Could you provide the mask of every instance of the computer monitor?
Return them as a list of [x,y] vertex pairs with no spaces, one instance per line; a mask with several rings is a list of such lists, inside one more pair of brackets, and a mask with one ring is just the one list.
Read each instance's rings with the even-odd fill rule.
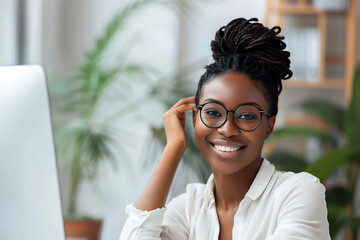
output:
[[43,67],[35,65],[30,66],[20,66],[0,67],[0,239],[13,240],[27,239],[36,240],[64,240],[65,238],[57,169],[52,129],[46,80]]

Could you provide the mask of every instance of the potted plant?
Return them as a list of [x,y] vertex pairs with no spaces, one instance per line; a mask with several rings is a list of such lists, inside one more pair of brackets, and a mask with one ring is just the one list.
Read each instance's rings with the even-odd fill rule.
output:
[[[117,145],[114,134],[118,131],[114,126],[114,122],[132,111],[134,103],[126,101],[121,101],[121,106],[115,107],[111,105],[113,109],[110,115],[105,118],[99,118],[98,112],[107,102],[107,94],[116,86],[121,85],[122,91],[117,94],[120,99],[122,93],[132,91],[125,79],[146,79],[151,70],[142,64],[135,64],[129,63],[124,60],[129,51],[128,46],[118,50],[122,60],[114,63],[104,63],[105,54],[114,38],[118,36],[127,20],[134,12],[147,5],[158,2],[165,3],[159,0],[135,0],[119,11],[108,25],[104,33],[96,42],[92,50],[86,54],[84,63],[79,66],[73,76],[67,79],[54,82],[50,87],[52,106],[56,109],[53,114],[63,119],[66,118],[70,119],[57,130],[55,135],[60,165],[67,167],[70,173],[70,188],[69,207],[65,212],[65,225],[66,235],[72,237],[84,237],[91,240],[98,238],[101,223],[100,219],[92,219],[78,214],[76,205],[79,183],[86,177],[91,179],[96,176],[100,162],[114,158],[113,149],[121,149],[121,146]],[[168,3],[175,3],[179,1],[169,0]]]
[[[293,153],[275,152],[269,156],[276,165],[279,158],[279,168],[291,169],[290,164],[293,158],[297,159],[295,162],[296,171],[306,171],[316,176],[324,183],[327,188],[326,193],[330,227],[330,234],[334,238],[341,229],[347,228],[346,235],[346,240],[356,239],[359,225],[360,227],[360,217],[355,212],[354,206],[356,194],[356,186],[359,180],[358,164],[360,160],[360,65],[356,70],[354,78],[352,98],[347,108],[342,108],[332,103],[319,100],[309,100],[296,105],[306,113],[310,115],[315,116],[331,126],[333,132],[330,132],[310,127],[289,126],[277,129],[268,140],[267,144],[282,139],[305,137],[314,137],[331,145],[332,149],[328,151],[322,156],[310,164],[306,165],[303,157]],[[335,172],[343,171],[346,182],[341,184],[336,183],[328,184]],[[289,163],[288,166],[281,165],[285,162]],[[340,140],[345,138],[345,142]]]

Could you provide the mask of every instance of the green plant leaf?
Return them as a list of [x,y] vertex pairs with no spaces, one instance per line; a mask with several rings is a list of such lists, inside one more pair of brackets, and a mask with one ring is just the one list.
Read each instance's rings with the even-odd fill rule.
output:
[[326,201],[328,204],[332,204],[340,206],[345,207],[350,204],[351,204],[353,196],[351,192],[343,187],[338,186],[329,189],[328,187],[326,190]]
[[[113,131],[110,131],[105,125],[98,125],[94,123],[90,124],[82,121],[74,121],[61,130],[57,135],[58,151],[61,157],[59,159],[70,160],[68,161],[71,165],[71,161],[78,161],[82,168],[87,169],[89,171],[93,171],[101,160],[113,158],[113,150],[116,146],[116,142],[113,136]],[[78,151],[82,154],[79,156],[75,156]],[[95,172],[91,172],[89,176],[94,176]]]
[[354,149],[351,148],[347,146],[343,147],[345,148],[331,150],[321,157],[316,161],[308,166],[305,170],[306,171],[314,175],[319,178],[321,182],[323,182],[329,177],[341,166],[342,166],[348,162],[351,156],[355,153]]
[[360,65],[356,70],[353,83],[353,87],[352,98],[348,109],[346,113],[346,122],[345,129],[348,140],[350,145],[355,148],[359,148],[360,146]]
[[330,133],[325,131],[310,127],[294,127],[286,126],[288,127],[284,127],[276,129],[270,136],[267,140],[267,142],[270,142],[274,140],[291,139],[295,139],[301,137],[316,137],[323,141],[330,142],[332,141],[332,137]]
[[330,227],[329,227],[331,238],[333,239],[341,228],[342,228],[346,221],[345,217],[342,217],[347,214],[346,208],[338,205],[337,204],[333,204],[329,203],[331,204],[327,204],[328,214],[328,218]]
[[136,0],[124,8],[118,13],[117,13],[113,19],[109,24],[106,29],[104,34],[96,41],[95,47],[92,51],[87,54],[87,60],[83,67],[80,68],[85,77],[86,75],[89,80],[89,77],[94,71],[98,65],[101,57],[109,45],[111,41],[120,30],[124,27],[125,23],[131,14],[145,6],[151,3],[156,2],[156,0]]
[[279,150],[273,152],[269,155],[266,157],[269,161],[275,165],[276,169],[280,170],[281,171],[287,171],[300,172],[304,170],[307,164],[304,158],[290,151]]
[[[90,118],[95,110],[98,102],[101,99],[109,85],[120,79],[119,75],[131,75],[145,76],[149,67],[133,64],[127,64],[122,61],[116,63],[111,67],[104,67],[102,63],[102,59],[111,42],[115,37],[121,31],[131,15],[142,8],[149,4],[159,2],[159,0],[135,0],[119,11],[108,25],[103,35],[97,40],[93,49],[86,54],[85,62],[80,66],[75,76],[58,82],[61,83],[53,83],[51,88],[54,95],[54,100],[62,101],[61,105],[59,109],[64,112],[73,113],[82,118]],[[124,55],[128,48],[122,48],[122,55]]]
[[332,204],[328,204],[328,215],[330,226],[330,232],[332,237],[334,237],[339,230],[344,226],[348,226],[355,230],[359,229],[360,225],[360,217],[355,214],[350,212],[344,207],[337,205]]
[[305,112],[318,117],[327,123],[338,129],[342,132],[344,131],[344,127],[345,109],[341,106],[335,103],[333,103],[328,101],[317,99],[310,99],[312,100],[307,100],[302,102],[298,104],[299,108],[303,110]]
[[159,140],[160,140],[160,141],[165,147],[166,143],[166,138],[165,131],[164,127],[158,127],[160,128],[152,127],[151,129],[153,136]]

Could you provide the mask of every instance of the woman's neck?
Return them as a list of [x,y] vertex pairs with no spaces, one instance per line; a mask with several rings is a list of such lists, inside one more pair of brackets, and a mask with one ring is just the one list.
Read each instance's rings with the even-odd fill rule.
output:
[[240,203],[249,189],[262,163],[262,158],[253,162],[245,168],[233,174],[229,175],[213,172],[214,178],[214,192],[216,207],[225,210],[237,209]]

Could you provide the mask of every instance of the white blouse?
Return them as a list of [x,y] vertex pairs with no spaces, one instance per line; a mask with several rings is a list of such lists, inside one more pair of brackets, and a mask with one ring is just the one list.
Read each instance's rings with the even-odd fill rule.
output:
[[[325,188],[316,177],[304,172],[297,174],[290,172],[284,172],[276,171],[273,165],[264,159],[262,164],[250,188],[242,201],[234,217],[234,224],[232,230],[232,238],[238,240],[326,240],[330,239],[325,198]],[[218,240],[219,232],[219,222],[217,216],[213,191],[213,174],[206,184],[189,184],[185,193],[173,199],[166,207],[148,212],[136,209],[132,204],[125,208],[129,216],[121,233],[120,240],[156,239],[177,240],[189,239],[206,240]]]

